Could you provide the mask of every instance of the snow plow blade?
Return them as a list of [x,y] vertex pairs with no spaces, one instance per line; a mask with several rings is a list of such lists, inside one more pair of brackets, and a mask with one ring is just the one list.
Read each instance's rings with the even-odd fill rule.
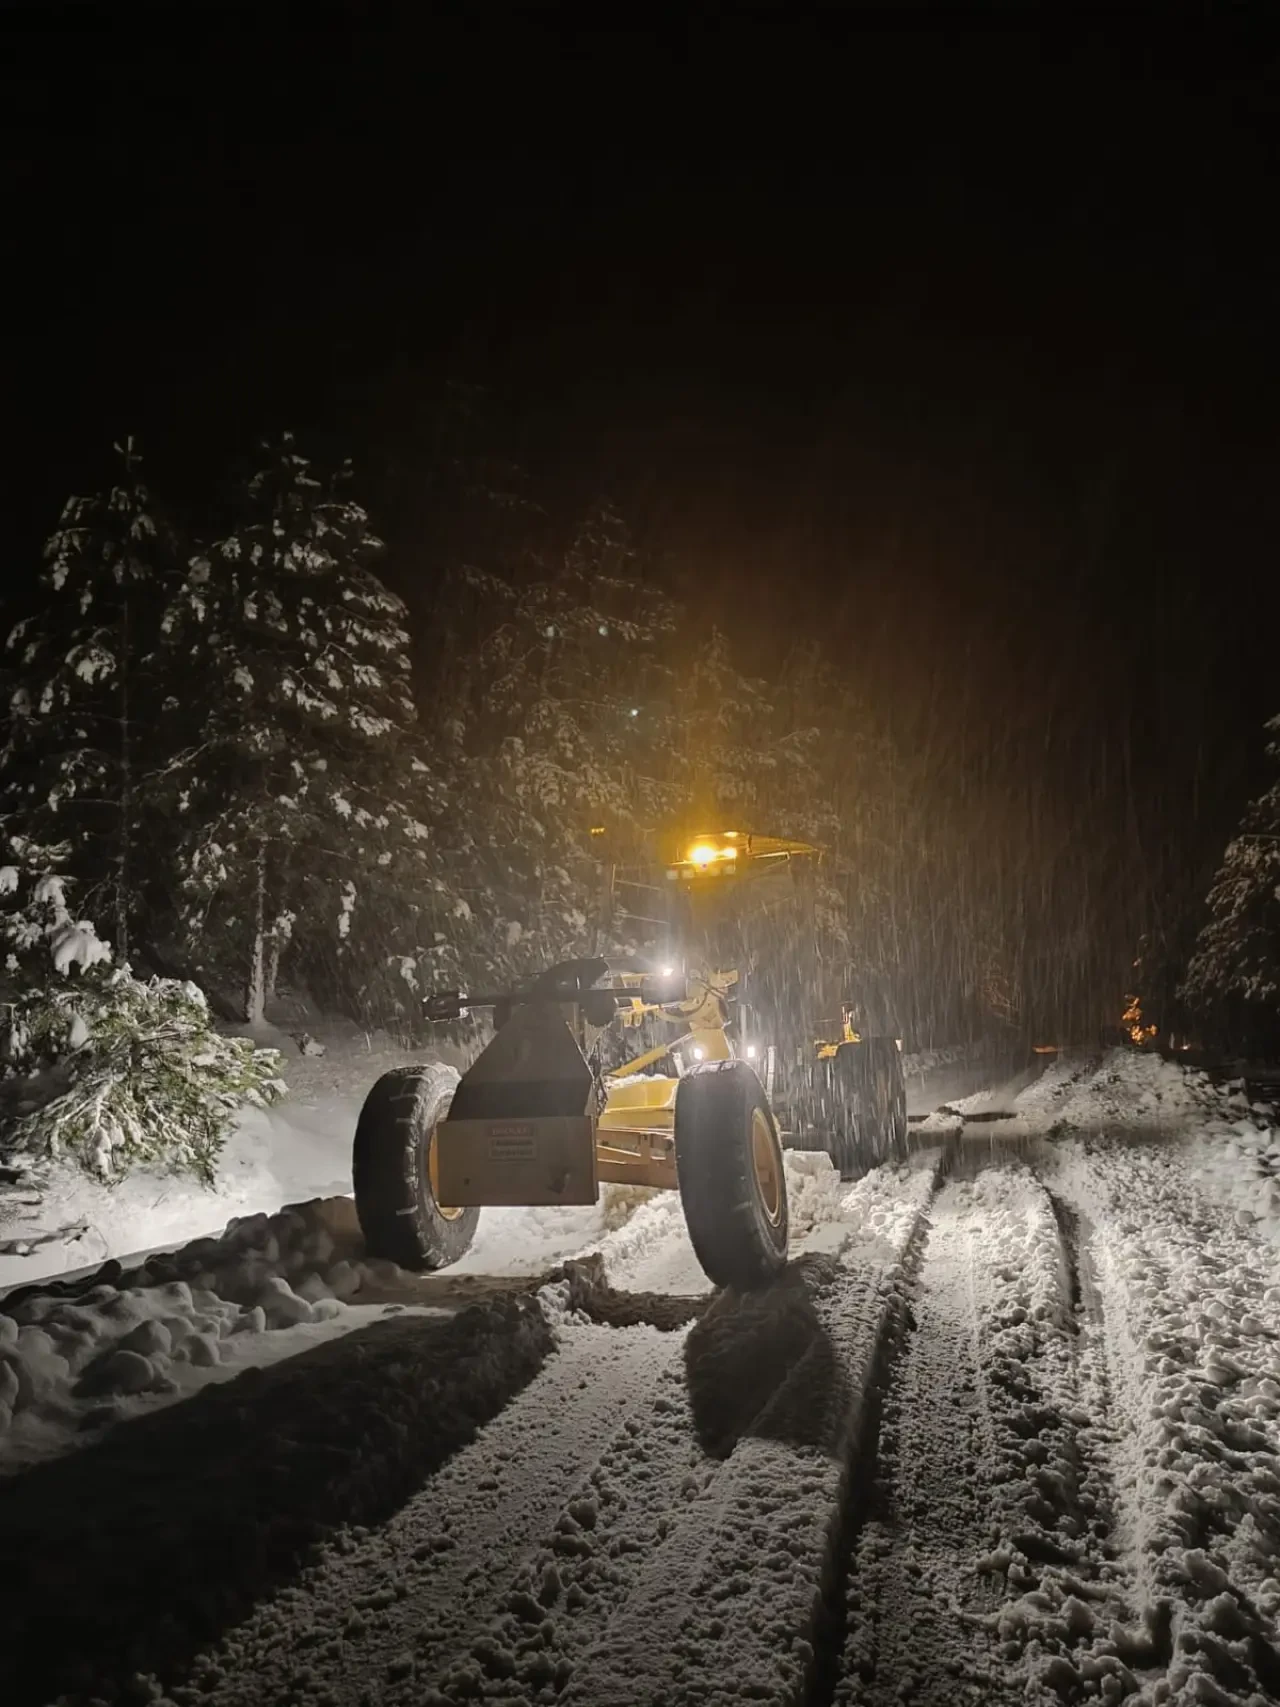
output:
[[447,1119],[436,1127],[436,1163],[440,1201],[459,1207],[497,1206],[594,1205],[598,1192],[594,1121],[588,1116],[555,1115],[529,1119]]

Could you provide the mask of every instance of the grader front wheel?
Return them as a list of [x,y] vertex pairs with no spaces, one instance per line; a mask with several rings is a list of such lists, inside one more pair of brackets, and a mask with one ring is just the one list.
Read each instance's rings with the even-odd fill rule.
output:
[[742,1289],[764,1285],[782,1269],[787,1253],[788,1211],[782,1147],[767,1097],[754,1071],[744,1061],[707,1062],[680,1080],[675,1102],[675,1149],[679,1189],[689,1235],[700,1264],[714,1284]]
[[440,1269],[459,1259],[472,1244],[480,1209],[442,1206],[438,1200],[435,1161],[435,1128],[445,1116],[460,1078],[457,1071],[441,1062],[388,1072],[372,1088],[361,1111],[354,1144],[353,1171],[357,1212],[369,1256],[384,1258],[412,1271]]

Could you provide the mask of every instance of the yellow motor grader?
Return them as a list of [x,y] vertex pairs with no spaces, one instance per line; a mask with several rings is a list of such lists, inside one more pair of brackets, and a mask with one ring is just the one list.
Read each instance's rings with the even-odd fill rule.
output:
[[[459,1259],[471,1243],[482,1206],[593,1205],[603,1181],[678,1190],[694,1252],[713,1284],[746,1288],[766,1283],[787,1260],[788,1210],[783,1155],[784,1135],[827,1149],[846,1178],[905,1146],[906,1118],[902,1068],[895,1039],[859,1037],[846,1009],[834,1034],[814,1040],[803,1061],[786,1062],[763,1037],[745,1037],[735,1008],[739,971],[715,966],[714,932],[687,926],[731,915],[818,852],[806,843],[728,831],[694,838],[648,890],[677,904],[656,907],[655,926],[683,918],[686,938],[652,963],[598,956],[553,965],[524,989],[493,994],[446,992],[427,999],[427,1018],[452,1023],[475,1009],[493,1009],[494,1036],[463,1075],[440,1063],[388,1072],[371,1090],[358,1120],[353,1165],[357,1209],[369,1252],[414,1270],[441,1268]],[[655,1026],[677,1034],[606,1068],[604,1043]]]

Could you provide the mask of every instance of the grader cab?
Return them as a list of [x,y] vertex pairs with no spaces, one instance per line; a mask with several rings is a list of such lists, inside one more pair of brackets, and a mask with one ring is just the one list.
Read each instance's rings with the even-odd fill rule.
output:
[[[738,1002],[739,969],[718,965],[718,950],[734,942],[733,921],[817,850],[806,843],[729,832],[696,837],[653,883],[632,878],[631,887],[652,895],[649,914],[631,913],[657,937],[658,956],[640,961],[601,955],[554,965],[523,989],[485,994],[447,992],[428,998],[427,1018],[450,1023],[479,1008],[493,1011],[494,1036],[463,1075],[439,1063],[387,1073],[370,1092],[360,1116],[354,1146],[355,1201],[369,1251],[411,1269],[437,1269],[459,1259],[471,1244],[482,1206],[593,1204],[604,1181],[679,1191],[693,1249],[713,1284],[743,1288],[764,1284],[785,1264],[789,1234],[783,1138],[802,1138],[827,1150],[845,1178],[882,1160],[906,1142],[902,1068],[894,1039],[860,1037],[845,1015],[839,1038],[816,1040],[802,1061],[782,1060],[766,1038],[744,1038]],[[636,1054],[619,1047],[630,1033],[667,1033]]]

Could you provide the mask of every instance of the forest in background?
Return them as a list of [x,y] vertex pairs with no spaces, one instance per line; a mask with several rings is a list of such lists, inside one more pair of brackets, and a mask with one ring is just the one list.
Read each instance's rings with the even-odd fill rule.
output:
[[[1269,1011],[1265,967],[1275,941],[1266,800],[1256,803],[1215,890],[1215,934],[1192,965],[1190,1013],[1177,992],[1204,916],[1209,878],[1173,841],[1143,836],[1149,812],[1129,734],[1101,740],[1074,788],[1063,788],[1056,758],[1026,764],[1040,737],[1033,698],[1000,748],[966,712],[967,681],[930,674],[888,702],[799,623],[770,644],[768,673],[747,673],[727,635],[632,538],[625,518],[603,498],[560,528],[512,469],[445,462],[433,498],[442,571],[421,585],[387,557],[349,467],[314,465],[286,433],[195,505],[152,492],[133,441],[119,445],[116,484],[69,501],[48,542],[38,597],[14,624],[5,655],[7,722],[1,765],[10,870],[56,871],[71,903],[136,971],[198,981],[222,1012],[260,1019],[278,987],[304,988],[319,1005],[408,1036],[421,1034],[421,997],[434,988],[504,985],[599,944],[601,861],[661,867],[683,836],[719,826],[807,839],[823,849],[822,867],[784,929],[754,937],[756,983],[800,1034],[846,1000],[865,1023],[928,1049],[999,1032],[1024,1043],[1092,1041],[1134,1024],[1184,1035],[1196,1021],[1243,1041]],[[1237,976],[1241,933],[1252,933],[1250,983]]]

